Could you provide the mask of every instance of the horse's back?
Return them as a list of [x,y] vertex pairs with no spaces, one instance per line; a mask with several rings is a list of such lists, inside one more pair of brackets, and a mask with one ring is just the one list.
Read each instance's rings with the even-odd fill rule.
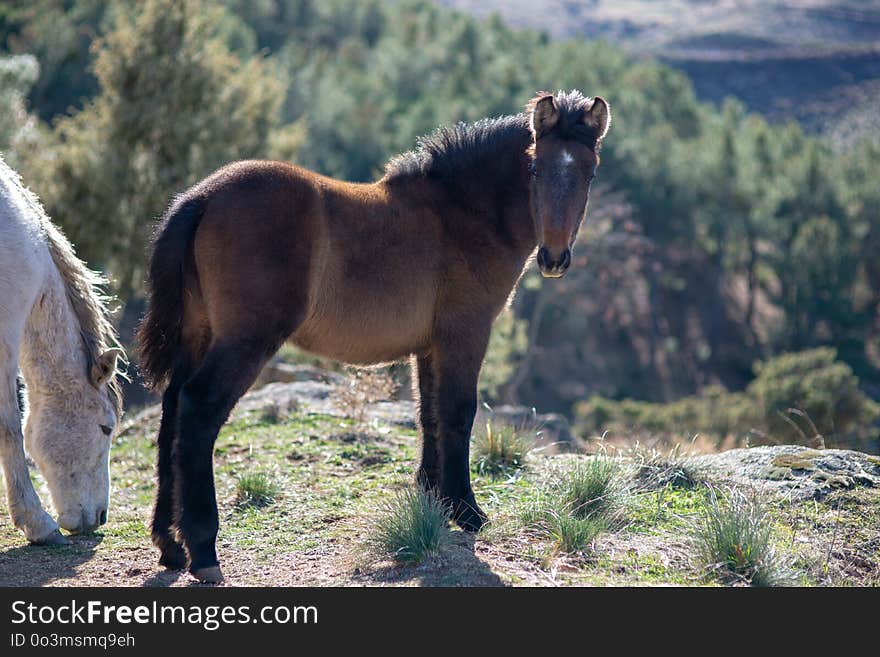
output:
[[40,284],[45,275],[49,257],[41,223],[42,210],[36,198],[23,187],[16,172],[0,159],[0,307],[7,316],[27,314]]

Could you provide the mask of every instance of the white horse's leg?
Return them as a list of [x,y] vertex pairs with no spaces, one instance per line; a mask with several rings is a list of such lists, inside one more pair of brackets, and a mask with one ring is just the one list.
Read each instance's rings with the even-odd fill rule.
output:
[[0,337],[0,462],[3,470],[9,511],[14,525],[21,530],[30,542],[39,544],[68,542],[61,534],[57,523],[43,508],[30,479],[23,444],[20,413],[18,405],[16,378],[18,358],[18,341],[12,342],[8,334]]

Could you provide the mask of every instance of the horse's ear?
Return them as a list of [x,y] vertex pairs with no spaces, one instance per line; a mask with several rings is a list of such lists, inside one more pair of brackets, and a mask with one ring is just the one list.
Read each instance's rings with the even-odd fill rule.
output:
[[117,361],[119,358],[124,356],[124,352],[120,349],[116,348],[110,348],[101,354],[91,368],[91,382],[97,387],[107,382],[116,373]]
[[603,98],[596,96],[591,107],[584,112],[582,122],[596,130],[597,136],[597,141],[601,141],[605,136],[610,126],[611,118],[610,106]]
[[541,97],[534,101],[532,109],[530,121],[533,134],[536,139],[540,138],[549,132],[555,126],[559,119],[559,110],[554,96],[550,94]]

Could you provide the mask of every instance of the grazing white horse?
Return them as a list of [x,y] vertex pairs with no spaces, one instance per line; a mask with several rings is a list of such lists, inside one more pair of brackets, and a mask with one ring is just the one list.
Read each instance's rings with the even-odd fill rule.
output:
[[[31,543],[67,543],[58,526],[72,533],[89,531],[106,521],[109,498],[109,447],[121,413],[121,398],[117,373],[117,359],[123,355],[98,286],[104,281],[75,256],[72,246],[47,217],[37,197],[23,186],[18,175],[0,158],[0,455],[11,519]],[[44,510],[29,477],[24,446],[47,481],[57,516],[57,522]],[[17,374],[19,366],[26,384],[28,401],[24,433],[17,389]]]

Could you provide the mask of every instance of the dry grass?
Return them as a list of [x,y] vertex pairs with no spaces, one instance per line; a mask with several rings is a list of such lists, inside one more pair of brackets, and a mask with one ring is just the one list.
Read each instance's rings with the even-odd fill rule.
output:
[[390,400],[400,386],[391,375],[387,368],[373,368],[369,369],[351,368],[349,372],[349,378],[347,383],[336,388],[330,398],[340,410],[359,424],[364,424],[366,417],[367,406],[376,402]]
[[528,433],[509,424],[489,421],[474,434],[472,446],[472,457],[474,469],[480,474],[486,475],[494,478],[506,476],[525,467],[526,459],[529,452],[534,447],[535,441]]

